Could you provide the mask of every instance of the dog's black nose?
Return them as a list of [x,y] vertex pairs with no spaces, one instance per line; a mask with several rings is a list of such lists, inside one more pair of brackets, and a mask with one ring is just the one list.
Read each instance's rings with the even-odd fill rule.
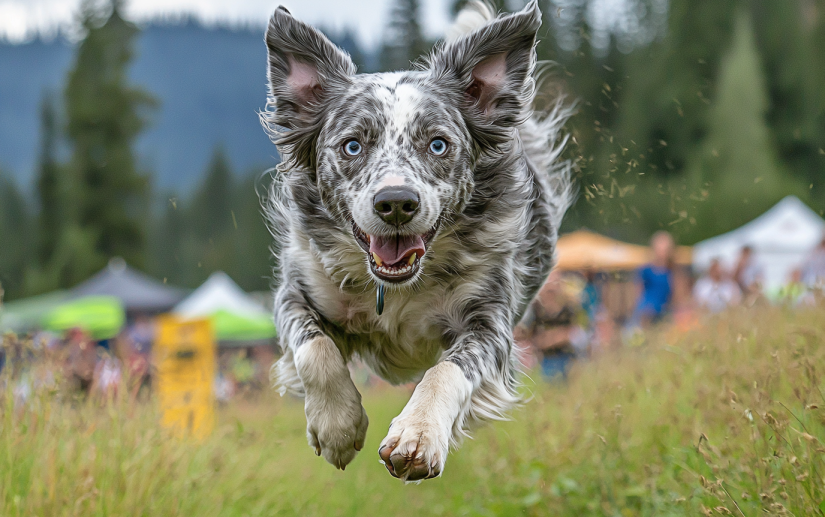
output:
[[399,226],[409,222],[418,210],[419,206],[419,198],[416,192],[408,187],[386,187],[377,192],[374,198],[374,208],[377,215],[388,224]]

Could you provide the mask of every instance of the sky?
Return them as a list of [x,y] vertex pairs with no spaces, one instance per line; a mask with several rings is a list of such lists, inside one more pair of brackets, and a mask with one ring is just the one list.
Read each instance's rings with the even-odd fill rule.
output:
[[[127,18],[139,22],[165,15],[193,14],[206,23],[222,22],[249,23],[263,27],[272,11],[280,4],[285,5],[295,17],[311,23],[338,31],[348,27],[355,29],[361,44],[374,48],[381,41],[383,24],[388,17],[391,0],[127,0]],[[26,41],[39,33],[54,34],[57,27],[70,26],[81,0],[0,0],[0,38],[14,42]],[[422,0],[423,27],[430,37],[441,36],[449,23],[449,0]]]

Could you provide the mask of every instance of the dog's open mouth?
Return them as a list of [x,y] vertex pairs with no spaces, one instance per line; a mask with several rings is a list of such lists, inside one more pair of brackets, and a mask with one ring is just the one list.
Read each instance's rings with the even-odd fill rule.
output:
[[353,221],[353,233],[361,248],[367,253],[372,272],[380,279],[391,283],[398,283],[413,278],[420,266],[420,262],[437,230],[440,220],[427,233],[420,235],[404,235],[382,236],[370,235],[363,231]]

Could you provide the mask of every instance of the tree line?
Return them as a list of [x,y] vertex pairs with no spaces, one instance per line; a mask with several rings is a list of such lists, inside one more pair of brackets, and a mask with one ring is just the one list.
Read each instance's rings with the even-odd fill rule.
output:
[[135,141],[151,121],[153,113],[161,108],[156,97],[129,82],[128,73],[139,28],[122,17],[123,0],[84,0],[79,17],[84,37],[77,47],[74,62],[60,94],[48,93],[43,100],[40,113],[41,139],[33,201],[29,199],[13,181],[0,173],[0,284],[7,300],[73,287],[104,267],[110,258],[120,256],[130,265],[174,285],[195,287],[216,270],[224,270],[249,291],[269,288],[269,235],[262,219],[258,193],[266,190],[268,176],[262,171],[236,175],[222,148],[216,148],[200,185],[187,196],[153,190],[151,171],[141,169],[134,151]]
[[[539,103],[549,103],[560,95],[577,104],[577,113],[567,126],[572,138],[564,155],[574,161],[580,195],[562,230],[584,226],[640,243],[653,231],[667,228],[686,244],[735,228],[763,212],[787,193],[799,196],[818,212],[825,210],[825,21],[825,0],[716,0],[708,3],[685,0],[625,0],[609,18],[602,16],[596,0],[541,0],[544,19],[537,48],[539,59],[550,63],[541,67]],[[104,266],[111,256],[122,256],[127,262],[175,285],[196,286],[214,269],[224,269],[247,289],[267,289],[270,273],[269,236],[261,217],[257,193],[266,189],[268,177],[260,171],[233,172],[224,152],[218,147],[199,187],[188,197],[153,191],[151,171],[141,170],[133,152],[135,140],[160,107],[153,95],[129,83],[128,70],[139,29],[122,17],[122,0],[85,0],[81,14],[83,37],[61,95],[45,97],[41,112],[41,145],[34,204],[0,172],[0,282],[8,299],[73,286]],[[350,36],[346,45],[362,71],[405,69],[436,45],[421,28],[420,0],[395,0],[377,58],[369,61]],[[492,2],[500,12],[520,8],[519,0]],[[456,13],[466,0],[457,0],[452,7]]]

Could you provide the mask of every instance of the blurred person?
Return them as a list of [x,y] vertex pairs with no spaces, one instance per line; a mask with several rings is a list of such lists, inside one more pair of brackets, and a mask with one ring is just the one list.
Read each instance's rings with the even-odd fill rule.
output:
[[706,274],[699,279],[696,283],[693,290],[694,300],[700,309],[704,309],[712,313],[718,313],[733,305],[740,303],[742,299],[742,292],[737,283],[725,275],[719,260],[715,258],[711,262],[710,266]]
[[151,388],[151,377],[152,373],[150,357],[156,330],[152,318],[140,315],[122,332],[118,340],[118,347],[125,369],[129,385],[128,389],[132,400],[136,399],[142,390],[147,393]]
[[577,318],[581,305],[570,293],[565,291],[561,274],[557,271],[553,271],[535,299],[527,310],[524,317],[515,330],[515,340],[528,344],[537,356],[544,376],[550,378],[565,375],[571,361],[577,356],[582,354],[587,350],[588,338],[586,331],[578,324]]
[[588,318],[589,324],[592,327],[595,323],[602,307],[601,293],[599,287],[596,282],[596,272],[588,268],[583,273],[585,284],[580,295],[582,308],[585,312]]
[[674,261],[675,243],[671,234],[665,231],[658,231],[652,237],[650,243],[652,254],[652,259],[650,263],[639,270],[637,276],[638,301],[631,322],[631,327],[644,327],[660,321],[668,314],[674,291]]
[[0,343],[3,353],[5,370],[0,378],[0,388],[11,386],[11,394],[15,409],[22,409],[30,398],[32,390],[32,382],[31,373],[33,358],[31,342],[24,336],[18,336],[14,334],[0,336]]
[[14,408],[20,409],[27,405],[28,402],[32,395],[32,381],[30,373],[27,371],[22,373],[13,385],[12,394]]
[[97,360],[96,343],[79,328],[75,328],[68,331],[66,341],[67,356],[66,357],[66,373],[65,378],[69,382],[71,389],[79,391],[84,394],[89,394],[94,380],[94,374]]
[[111,400],[117,395],[122,379],[122,370],[120,360],[109,351],[101,349],[100,357],[96,365],[94,373],[94,386],[99,394],[102,395],[105,401]]
[[233,381],[229,376],[219,370],[215,377],[213,388],[216,401],[221,405],[225,405],[231,400],[235,393],[235,385]]
[[151,386],[150,363],[148,355],[135,352],[131,347],[127,347],[123,359],[125,365],[127,377],[129,385],[129,392],[132,400],[136,399],[142,389],[148,390]]
[[586,329],[587,337],[589,341],[587,352],[591,354],[610,348],[615,336],[615,322],[603,302],[602,289],[604,285],[604,277],[594,270],[589,268],[583,272],[585,283],[580,295],[581,307],[584,318],[579,318],[582,328]]
[[144,315],[138,315],[131,324],[128,325],[125,331],[134,352],[147,356],[150,354],[155,335],[155,327],[153,319]]
[[255,370],[251,360],[248,357],[247,349],[242,349],[231,355],[230,372],[238,391],[248,396],[254,388],[253,382],[255,378]]
[[825,234],[820,243],[811,253],[804,263],[801,270],[801,281],[810,289],[818,289],[825,292]]
[[53,392],[58,389],[63,360],[63,340],[60,335],[45,329],[32,333],[31,340],[31,346],[36,355],[36,360],[32,367],[33,389],[35,393]]
[[788,282],[779,289],[778,294],[778,302],[795,307],[800,306],[806,306],[814,305],[816,301],[814,295],[805,281],[803,268],[796,268],[789,274]]
[[738,285],[744,297],[754,297],[761,293],[762,286],[764,279],[764,272],[762,267],[755,259],[752,246],[746,245],[742,247],[733,275],[733,278]]

